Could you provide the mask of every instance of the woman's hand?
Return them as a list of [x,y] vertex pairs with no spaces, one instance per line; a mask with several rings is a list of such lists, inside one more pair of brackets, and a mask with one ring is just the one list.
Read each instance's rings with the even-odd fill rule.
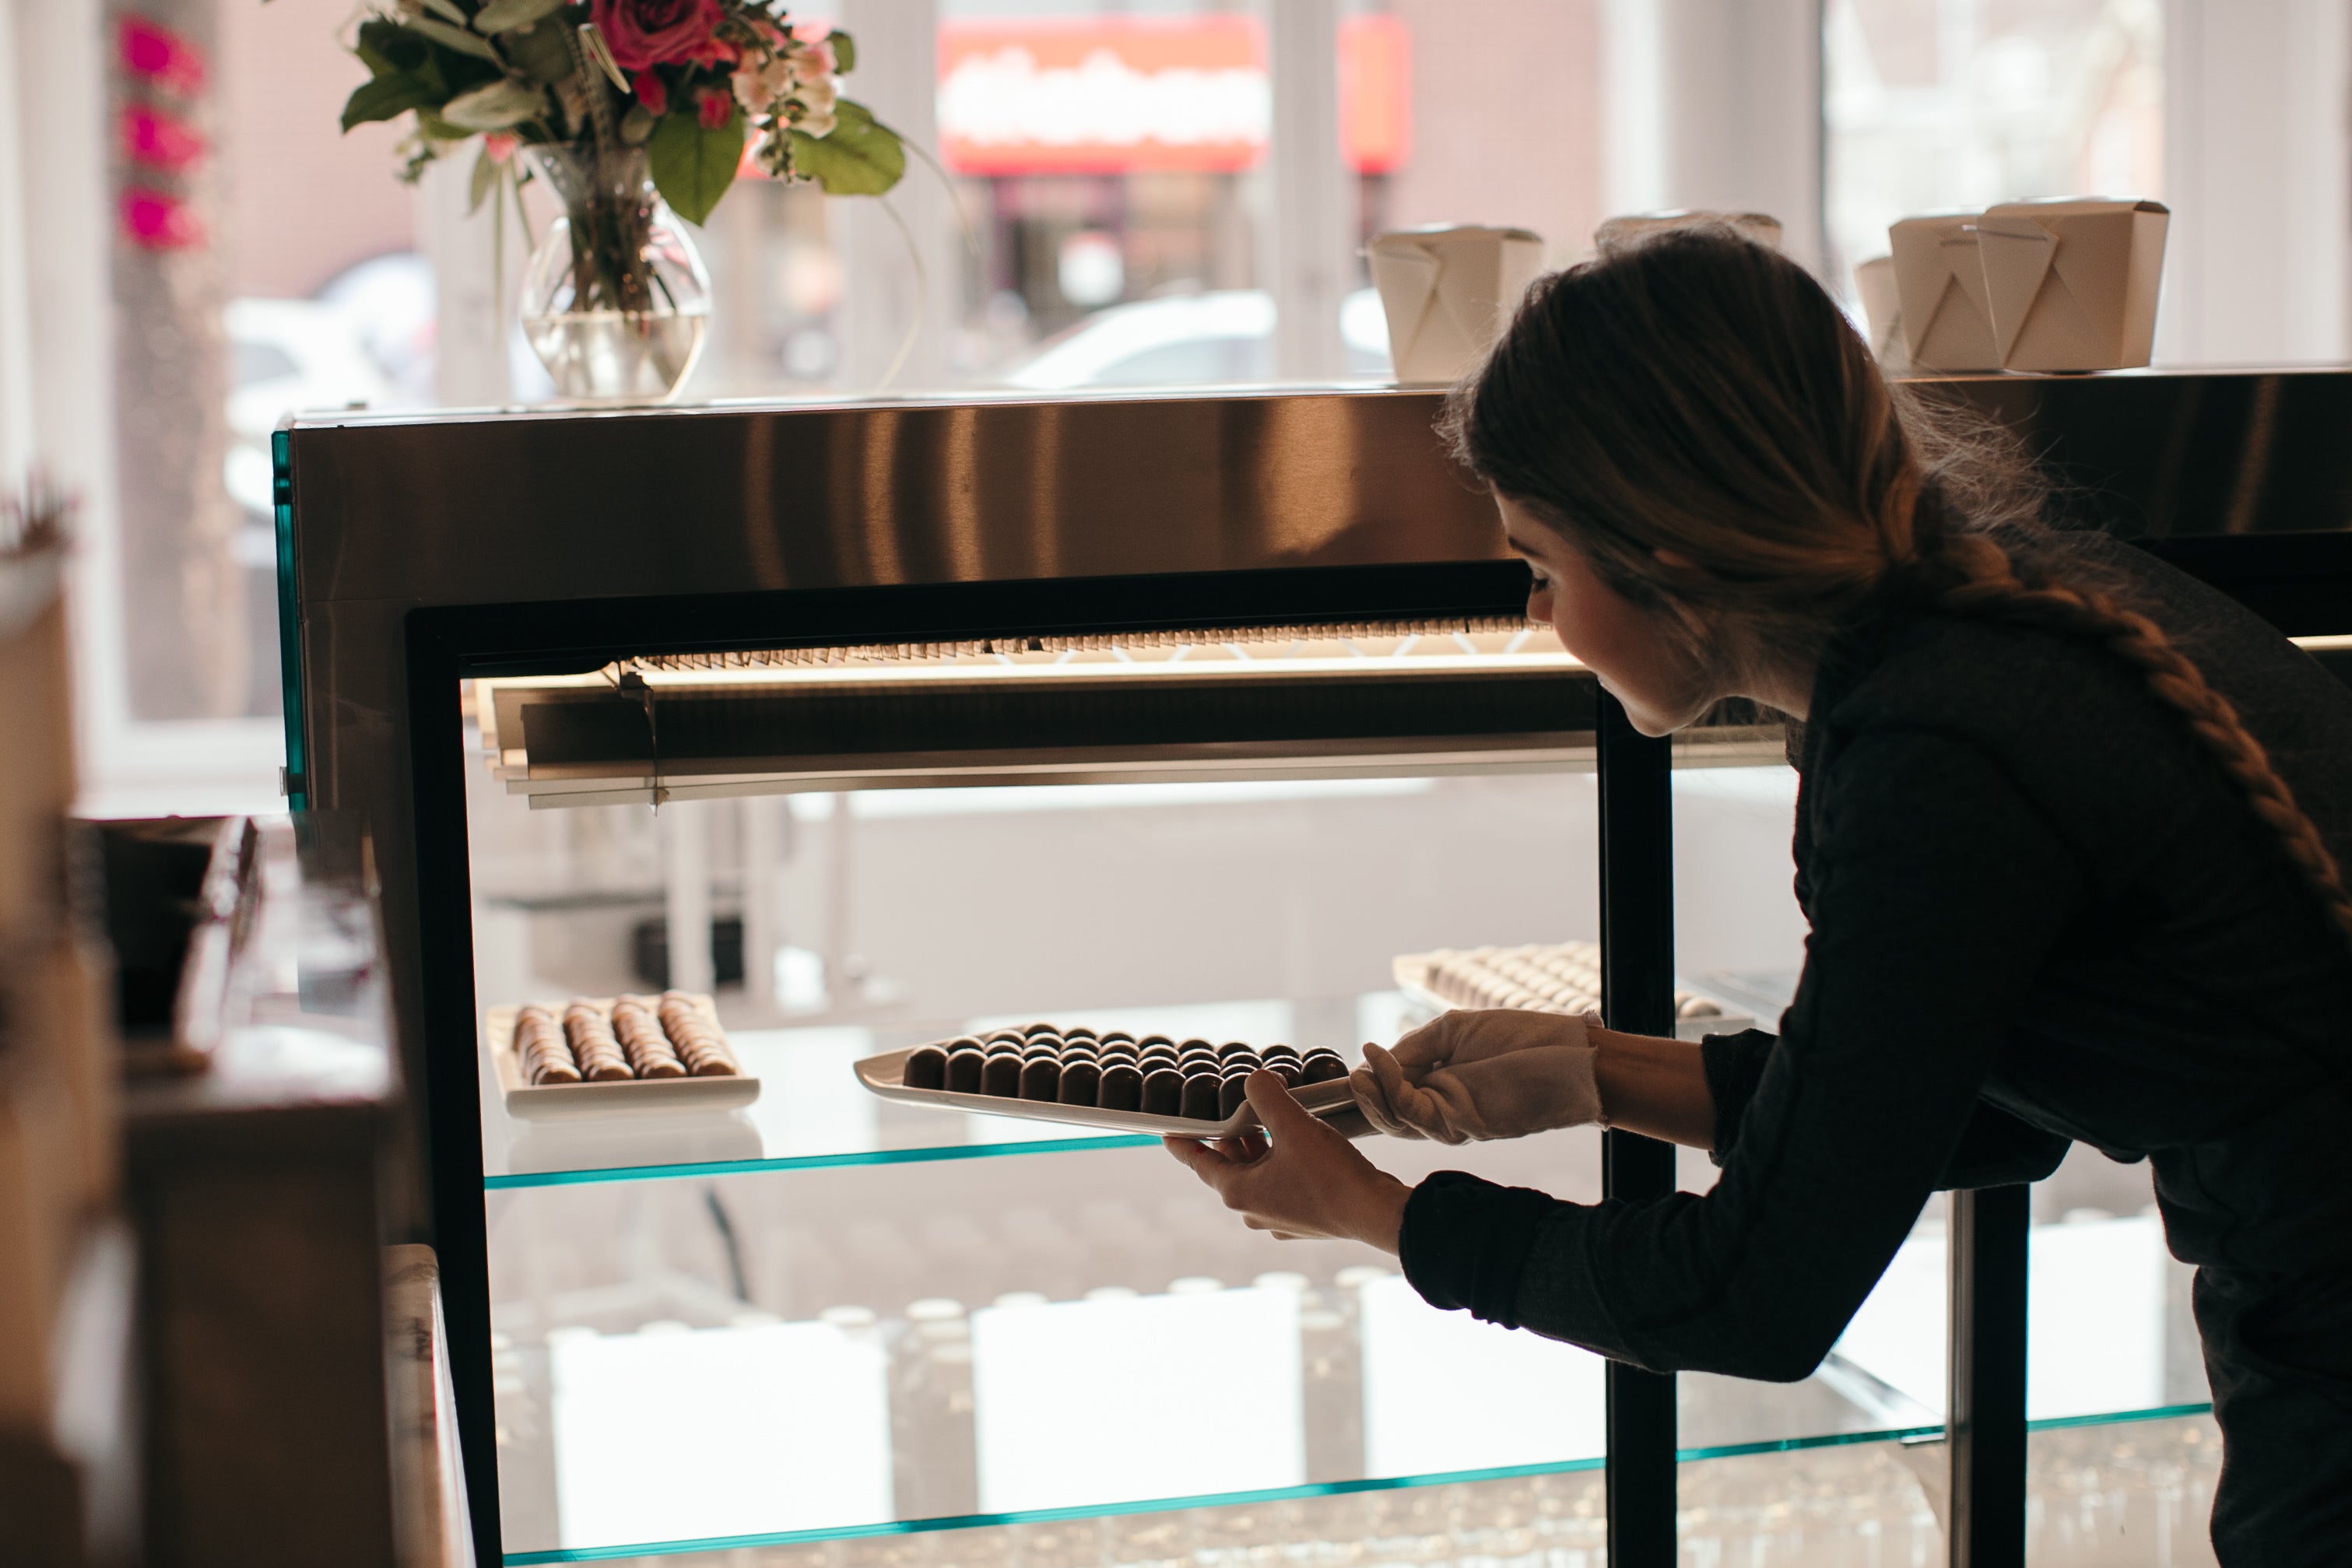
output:
[[1405,1203],[1412,1189],[1366,1161],[1345,1136],[1300,1107],[1276,1073],[1262,1070],[1249,1075],[1248,1101],[1263,1126],[1212,1145],[1198,1139],[1168,1137],[1164,1144],[1254,1229],[1268,1230],[1278,1239],[1329,1239],[1360,1240],[1395,1254]]

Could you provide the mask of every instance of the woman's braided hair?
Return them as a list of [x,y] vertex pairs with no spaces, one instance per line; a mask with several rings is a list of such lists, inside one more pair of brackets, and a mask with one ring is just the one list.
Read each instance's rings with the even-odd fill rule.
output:
[[2041,484],[2007,438],[1985,423],[1889,385],[1839,308],[1800,267],[1725,227],[1695,224],[1539,280],[1480,370],[1454,392],[1441,427],[1462,459],[1492,487],[1566,536],[1612,589],[1692,632],[1737,622],[1747,635],[1700,642],[1699,656],[1717,660],[1732,646],[1765,659],[1818,652],[1834,625],[1888,594],[2056,631],[2099,643],[2139,671],[2152,694],[2179,715],[2269,828],[2346,940],[2352,943],[2352,894],[2326,841],[2231,704],[2156,622],[2048,547]]

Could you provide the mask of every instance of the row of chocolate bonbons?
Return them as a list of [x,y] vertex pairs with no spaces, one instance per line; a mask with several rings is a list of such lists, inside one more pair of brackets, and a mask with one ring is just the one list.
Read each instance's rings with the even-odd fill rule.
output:
[[902,1080],[909,1087],[1208,1120],[1223,1120],[1241,1106],[1248,1074],[1262,1068],[1273,1071],[1291,1088],[1346,1076],[1348,1068],[1337,1053],[1323,1048],[1302,1053],[1288,1045],[1270,1045],[1261,1053],[1240,1040],[1213,1047],[1207,1040],[1108,1033],[1034,1024],[1024,1030],[1003,1030],[985,1037],[963,1037],[920,1048],[908,1058]]

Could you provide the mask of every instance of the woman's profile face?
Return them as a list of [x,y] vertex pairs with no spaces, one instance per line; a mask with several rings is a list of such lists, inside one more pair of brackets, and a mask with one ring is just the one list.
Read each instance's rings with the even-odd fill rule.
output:
[[1528,604],[1528,618],[1552,624],[1568,651],[1596,674],[1602,686],[1623,704],[1635,728],[1646,736],[1662,737],[1697,720],[1721,695],[1680,630],[1608,587],[1569,540],[1507,497],[1497,496],[1508,547],[1528,564],[1536,578]]

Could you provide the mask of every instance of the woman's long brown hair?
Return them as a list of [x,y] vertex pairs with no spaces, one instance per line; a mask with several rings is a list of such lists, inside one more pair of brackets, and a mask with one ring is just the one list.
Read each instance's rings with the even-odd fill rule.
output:
[[1710,641],[1705,657],[1736,647],[1767,659],[1818,651],[1832,627],[1875,597],[1896,589],[1953,611],[2042,626],[2095,642],[2133,665],[2234,781],[2347,940],[2352,942],[2352,898],[2328,845],[2231,705],[2157,624],[2043,546],[2040,493],[2029,468],[1990,437],[1890,386],[1841,310],[1795,263],[1723,227],[1682,228],[1538,281],[1480,371],[1452,395],[1443,427],[1461,458],[1492,487],[1564,535],[1613,589],[1682,627],[1737,625],[1742,635]]

